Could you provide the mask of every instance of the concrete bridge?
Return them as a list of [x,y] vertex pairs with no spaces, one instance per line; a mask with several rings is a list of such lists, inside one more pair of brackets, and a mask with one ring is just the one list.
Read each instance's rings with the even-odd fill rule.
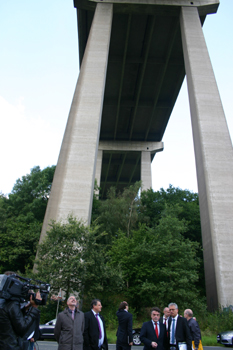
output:
[[185,75],[187,78],[200,203],[208,307],[215,310],[218,306],[233,304],[233,280],[231,268],[231,253],[233,245],[232,229],[233,225],[233,150],[217,86],[202,30],[202,26],[208,15],[217,12],[219,0],[74,0],[74,5],[77,9],[80,62],[81,68],[63,140],[41,235],[42,241],[51,219],[59,220],[64,219],[71,213],[89,224],[91,215],[94,181],[96,177],[101,189],[101,198],[106,198],[106,193],[110,186],[115,185],[119,189],[141,179],[144,190],[151,187],[151,162],[156,153],[163,150],[162,138]]

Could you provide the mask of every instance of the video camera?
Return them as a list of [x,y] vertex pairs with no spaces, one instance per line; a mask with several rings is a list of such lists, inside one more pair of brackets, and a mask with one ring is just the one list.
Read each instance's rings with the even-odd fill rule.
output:
[[[22,298],[26,300],[30,300],[30,295],[32,295],[34,301],[35,299],[36,304],[45,305],[47,300],[48,295],[50,290],[50,284],[45,283],[39,280],[34,280],[27,278],[22,277],[16,274],[13,274],[9,276],[0,274],[0,298],[6,299],[6,300],[10,299],[14,297]],[[38,289],[40,292],[42,300],[36,299],[36,293],[30,291],[36,289]],[[31,281],[33,281],[37,284],[32,284]]]

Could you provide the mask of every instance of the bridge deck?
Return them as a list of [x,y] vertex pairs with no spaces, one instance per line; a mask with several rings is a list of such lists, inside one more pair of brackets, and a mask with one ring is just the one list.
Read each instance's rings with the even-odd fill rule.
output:
[[[104,100],[100,136],[100,140],[133,141],[161,141],[183,81],[185,73],[179,18],[180,12],[180,6],[165,6],[114,4],[114,11]],[[101,197],[105,199],[108,188],[113,185],[117,185],[118,189],[122,189],[127,184],[140,180],[140,152],[115,153],[109,152],[104,152],[103,157],[101,179]],[[75,0],[74,4],[78,9],[78,26],[80,63],[82,60],[95,9],[95,2]],[[205,10],[202,6],[200,19],[203,25],[206,15]]]

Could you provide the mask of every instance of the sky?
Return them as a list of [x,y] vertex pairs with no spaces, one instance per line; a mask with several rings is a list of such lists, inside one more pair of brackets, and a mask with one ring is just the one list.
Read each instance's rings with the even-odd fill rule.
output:
[[[73,6],[73,0],[0,0],[0,160],[1,164],[0,179],[0,192],[6,195],[11,192],[16,180],[29,173],[31,168],[38,165],[42,168],[56,164],[59,153],[73,95],[79,72],[78,42],[76,10]],[[169,184],[192,191],[197,192],[196,172],[186,79],[184,82],[163,138],[164,146],[164,151],[156,154],[152,164],[152,186],[155,191],[168,188]],[[221,0],[217,14],[207,16],[203,29],[224,109],[231,138],[233,138],[233,114],[231,105],[233,98],[233,47],[232,43],[233,27],[232,15],[233,11],[233,0]]]

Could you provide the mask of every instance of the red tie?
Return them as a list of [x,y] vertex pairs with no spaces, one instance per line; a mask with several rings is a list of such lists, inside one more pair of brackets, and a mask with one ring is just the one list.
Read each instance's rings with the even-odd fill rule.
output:
[[157,338],[159,337],[158,330],[157,323],[156,321],[155,327],[155,331]]

